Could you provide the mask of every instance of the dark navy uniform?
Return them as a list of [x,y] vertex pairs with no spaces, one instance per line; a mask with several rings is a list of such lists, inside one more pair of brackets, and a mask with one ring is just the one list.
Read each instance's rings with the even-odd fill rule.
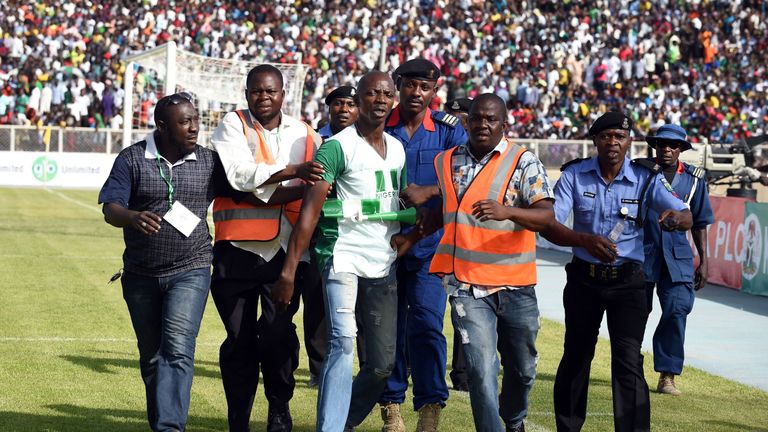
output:
[[[684,232],[676,231],[662,231],[657,221],[659,216],[657,212],[650,210],[645,227],[645,256],[644,269],[646,276],[649,311],[651,306],[654,286],[656,286],[662,312],[662,316],[653,338],[654,368],[657,372],[664,372],[679,375],[682,370],[684,358],[683,347],[687,315],[691,312],[695,298],[693,283],[694,279],[693,256],[692,250]],[[689,204],[693,217],[693,229],[702,229],[714,222],[714,215],[710,203],[704,170],[679,162],[679,166],[671,186],[678,196]]]
[[[398,286],[399,292],[397,349],[395,366],[380,401],[384,403],[403,403],[408,385],[408,367],[412,373],[414,404],[416,410],[427,404],[436,403],[443,404],[448,397],[448,390],[445,378],[447,358],[447,343],[442,331],[447,297],[440,278],[429,273],[429,265],[442,234],[442,229],[417,243],[398,264]],[[386,124],[385,131],[399,140],[404,146],[406,157],[407,177],[410,183],[421,185],[434,185],[438,183],[433,161],[438,153],[468,141],[468,137],[457,117],[444,112],[427,110],[421,126],[409,137],[398,105],[392,112]],[[403,77],[412,77],[416,79],[438,80],[439,70],[427,60],[417,59],[403,64],[394,74],[397,83]],[[425,205],[435,208],[440,202],[436,198]],[[409,353],[406,357],[406,344]]]

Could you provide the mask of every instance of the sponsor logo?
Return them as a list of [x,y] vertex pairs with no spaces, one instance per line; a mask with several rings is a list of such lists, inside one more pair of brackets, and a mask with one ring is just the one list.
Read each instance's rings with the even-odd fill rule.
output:
[[58,172],[58,165],[54,159],[45,156],[41,156],[34,161],[32,165],[32,171],[33,175],[38,181],[43,182],[49,182],[55,177]]
[[754,278],[758,272],[762,254],[761,235],[762,229],[758,218],[756,214],[751,214],[745,219],[744,226],[744,258],[742,262],[742,274],[745,279],[750,280]]

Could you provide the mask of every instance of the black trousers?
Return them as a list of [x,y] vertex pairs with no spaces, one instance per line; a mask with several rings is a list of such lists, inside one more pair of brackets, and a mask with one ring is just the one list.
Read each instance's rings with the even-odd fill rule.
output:
[[624,274],[619,280],[611,281],[592,279],[586,267],[575,261],[566,265],[567,281],[563,295],[566,329],[563,356],[557,372],[554,389],[554,404],[558,431],[580,431],[586,418],[587,400],[591,362],[594,356],[599,330],[604,312],[606,313],[611,347],[611,372],[615,431],[650,431],[650,408],[648,387],[644,377],[641,345],[648,314],[643,271],[639,264],[628,264],[624,266]]
[[[319,281],[319,275],[313,266],[303,262],[298,268],[293,298],[288,311],[279,314],[270,298],[271,288],[281,272],[285,256],[282,250],[268,263],[257,255],[233,246],[227,242],[217,242],[214,247],[213,272],[211,284],[211,293],[228,335],[220,348],[219,361],[228,408],[229,431],[247,431],[260,373],[263,377],[265,395],[270,405],[286,404],[292,397],[295,386],[294,371],[298,368],[299,354],[299,340],[292,319],[298,308],[299,298],[304,288],[315,286]],[[261,316],[257,314],[261,302]]]
[[[318,275],[317,283],[313,285],[309,284],[303,287],[301,295],[303,304],[303,318],[304,340],[308,358],[310,373],[319,378],[321,371],[322,365],[327,349],[327,335],[324,302],[322,288],[322,284]],[[316,270],[315,265],[312,263],[312,271]]]

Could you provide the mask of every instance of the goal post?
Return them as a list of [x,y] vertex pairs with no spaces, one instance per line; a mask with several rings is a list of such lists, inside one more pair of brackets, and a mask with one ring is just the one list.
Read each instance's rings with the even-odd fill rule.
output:
[[[194,104],[200,115],[200,143],[205,145],[210,135],[227,112],[248,107],[245,98],[245,80],[249,70],[263,62],[206,57],[177,48],[174,42],[169,42],[158,47],[129,56],[123,60],[127,63],[123,85],[125,94],[123,112],[124,123],[123,138],[123,148],[137,141],[153,127],[152,115],[156,101],[163,96],[183,91],[192,94]],[[294,64],[268,63],[283,73],[285,94],[283,110],[291,116],[300,118],[304,82],[308,68],[300,63]]]

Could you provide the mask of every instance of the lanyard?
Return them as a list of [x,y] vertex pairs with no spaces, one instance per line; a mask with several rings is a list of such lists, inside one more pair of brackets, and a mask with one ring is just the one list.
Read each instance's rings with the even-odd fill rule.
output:
[[170,178],[166,176],[162,167],[161,160],[159,153],[157,155],[156,162],[160,172],[160,176],[168,186],[168,195],[169,205],[173,206],[173,196],[174,188],[172,184],[172,167],[169,172],[170,174]]

